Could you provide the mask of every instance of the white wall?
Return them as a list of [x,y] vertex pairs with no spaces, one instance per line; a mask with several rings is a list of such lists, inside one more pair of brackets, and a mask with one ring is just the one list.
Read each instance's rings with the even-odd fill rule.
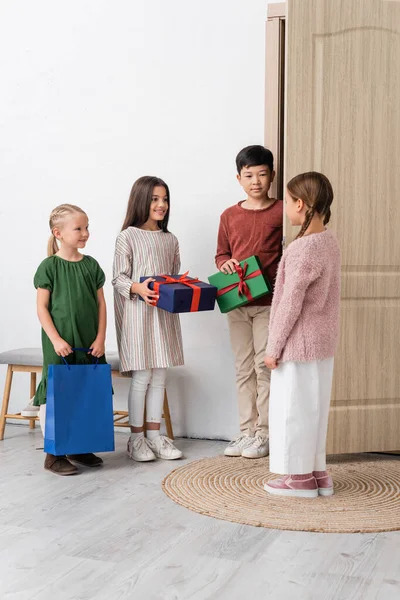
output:
[[[48,232],[48,215],[53,207],[66,201],[80,205],[89,213],[91,233],[86,252],[98,259],[107,274],[106,295],[109,313],[108,348],[116,349],[110,279],[115,238],[121,226],[131,185],[138,176],[155,173],[170,184],[172,202],[171,229],[180,239],[183,269],[203,279],[216,270],[213,263],[219,215],[228,206],[243,198],[235,177],[234,155],[245,145],[263,142],[264,102],[264,59],[266,0],[205,0],[196,3],[185,0],[77,0],[58,2],[51,0],[3,0],[0,6],[1,99],[0,122],[1,273],[0,350],[40,346],[40,330],[35,311],[35,292],[32,282],[34,272],[45,255]],[[238,429],[234,369],[225,316],[216,311],[182,316],[186,366],[169,371],[169,397],[176,435],[229,439]],[[17,410],[26,404],[29,383],[27,375],[17,374],[11,408]],[[116,383],[116,402],[124,407],[127,381]],[[0,387],[4,384],[5,367],[1,367]]]

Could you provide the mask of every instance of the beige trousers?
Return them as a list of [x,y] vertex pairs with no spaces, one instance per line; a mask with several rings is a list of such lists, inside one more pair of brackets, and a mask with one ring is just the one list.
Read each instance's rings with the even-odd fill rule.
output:
[[257,432],[268,435],[268,422],[270,379],[270,370],[265,367],[264,360],[268,334],[270,310],[270,306],[244,306],[228,313],[228,319],[232,349],[235,355],[236,377],[239,407],[240,431],[252,436]]

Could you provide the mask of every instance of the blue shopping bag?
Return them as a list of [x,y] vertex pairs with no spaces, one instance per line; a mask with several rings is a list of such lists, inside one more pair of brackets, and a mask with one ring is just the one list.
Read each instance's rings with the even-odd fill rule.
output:
[[114,451],[114,433],[111,368],[110,364],[98,364],[98,361],[89,365],[84,364],[70,365],[65,360],[63,365],[49,365],[48,374],[44,451],[57,456],[68,454],[81,454]]

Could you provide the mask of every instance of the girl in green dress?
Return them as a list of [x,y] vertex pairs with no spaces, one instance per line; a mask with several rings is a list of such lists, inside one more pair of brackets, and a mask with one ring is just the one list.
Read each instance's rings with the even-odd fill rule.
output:
[[[78,207],[70,204],[64,204],[55,208],[51,213],[49,222],[51,235],[48,245],[48,257],[40,265],[34,277],[34,284],[37,291],[37,312],[42,328],[43,369],[41,380],[34,399],[34,405],[40,406],[40,424],[44,435],[48,364],[62,364],[63,358],[70,364],[88,364],[92,362],[91,356],[98,358],[100,363],[105,363],[106,307],[103,290],[105,279],[104,273],[95,259],[79,252],[86,244],[89,237],[88,218],[85,212]],[[54,456],[47,453],[44,465],[45,469],[60,475],[76,474],[78,470],[74,463],[78,463],[87,466],[99,466],[103,460],[93,454],[71,455],[67,457]],[[91,355],[82,352],[73,352],[71,348],[91,348]]]

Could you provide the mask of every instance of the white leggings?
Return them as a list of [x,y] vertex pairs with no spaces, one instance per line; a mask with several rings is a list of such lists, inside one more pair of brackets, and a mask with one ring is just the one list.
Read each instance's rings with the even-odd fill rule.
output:
[[144,423],[144,410],[146,405],[146,422],[153,423],[160,423],[162,415],[167,369],[165,368],[153,368],[155,369],[134,371],[133,374],[128,398],[129,424],[134,427],[143,427]]

